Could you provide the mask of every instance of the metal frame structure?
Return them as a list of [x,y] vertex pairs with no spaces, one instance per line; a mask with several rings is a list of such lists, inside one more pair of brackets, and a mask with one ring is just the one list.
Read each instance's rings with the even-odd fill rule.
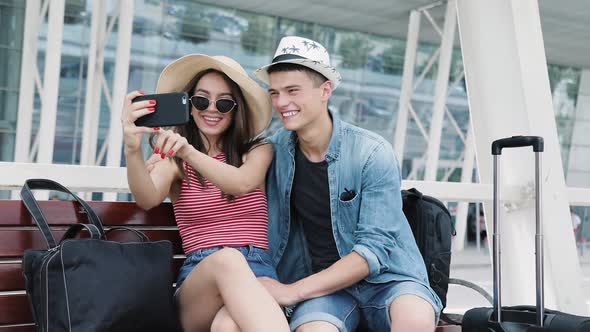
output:
[[[133,15],[120,15],[120,13],[134,13],[134,0],[120,0],[110,18],[107,22],[107,11],[109,3],[105,1],[96,1],[92,3],[91,35],[88,58],[88,68],[81,151],[81,165],[101,165],[106,157],[108,166],[118,167],[121,163],[122,135],[120,120],[120,112],[127,87],[130,57]],[[53,153],[61,61],[61,49],[64,21],[65,0],[27,0],[26,6],[22,64],[15,153],[15,162],[36,162],[49,164],[53,162]],[[115,23],[118,23],[117,46],[115,72],[111,90],[105,78],[103,67],[104,61],[104,51]],[[108,139],[104,142],[97,155],[97,143],[101,102],[103,92],[111,113]],[[48,14],[47,43],[45,55],[44,75],[42,81],[37,67],[39,27]],[[33,104],[36,89],[42,104],[40,127],[31,146]],[[48,198],[47,193],[39,193],[39,199]],[[112,200],[116,197],[111,192],[106,198]],[[14,193],[12,198],[18,198],[18,193]]]
[[[409,19],[406,50],[404,64],[402,82],[395,133],[394,150],[400,161],[403,161],[408,121],[411,117],[415,122],[427,144],[427,150],[424,156],[425,163],[415,163],[411,170],[408,179],[416,179],[419,168],[425,166],[424,181],[447,181],[449,177],[458,167],[448,167],[446,172],[441,179],[436,179],[441,162],[439,156],[442,132],[445,115],[453,128],[465,146],[465,150],[457,164],[462,165],[461,182],[471,183],[474,166],[475,152],[471,127],[466,134],[461,129],[446,105],[449,93],[464,77],[463,71],[449,87],[451,63],[456,26],[456,0],[449,0],[446,4],[444,24],[442,30],[429,11],[446,3],[438,2],[412,11]],[[436,62],[438,62],[432,115],[428,133],[415,112],[411,102],[414,92]],[[417,47],[419,36],[421,17],[425,17],[441,38],[441,45],[432,55],[422,72],[414,84],[414,75]],[[463,250],[465,242],[469,202],[460,202],[457,208],[456,224],[457,234],[453,242],[453,250]]]
[[18,109],[17,118],[17,125],[15,149],[15,162],[33,162],[29,155],[31,148],[32,117],[35,94],[35,87],[38,91],[42,91],[41,80],[40,81],[37,65],[37,39],[39,24],[45,15],[40,13],[41,5],[41,0],[29,0],[26,5],[22,55],[21,66]]
[[[46,0],[41,4],[40,0],[27,1],[25,16],[25,26],[23,48],[23,56],[21,68],[21,76],[19,104],[15,152],[15,161],[26,162],[53,163],[53,156],[60,73],[61,55],[61,45],[62,41],[65,0]],[[46,46],[43,82],[38,70],[37,63],[38,45],[37,47],[38,28],[48,15],[47,41]],[[40,126],[32,147],[31,146],[31,134],[33,107],[35,87],[40,95],[41,103]],[[48,197],[46,192],[39,195],[40,199]]]
[[[91,29],[91,39],[89,52],[88,71],[81,151],[81,165],[101,165],[106,157],[106,166],[118,167],[121,163],[122,131],[120,119],[121,109],[127,88],[130,59],[133,15],[121,15],[121,13],[134,13],[134,0],[121,0],[107,22],[107,1],[94,1],[93,5]],[[110,90],[104,74],[104,51],[114,26],[118,20],[117,48],[114,79]],[[110,111],[110,123],[107,138],[97,153],[99,122],[101,103],[103,92]],[[105,193],[106,200],[114,200],[117,195],[113,193]]]

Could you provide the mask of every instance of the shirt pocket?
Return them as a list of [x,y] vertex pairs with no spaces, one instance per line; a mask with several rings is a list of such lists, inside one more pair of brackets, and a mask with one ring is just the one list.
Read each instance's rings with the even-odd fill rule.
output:
[[343,201],[339,198],[337,199],[338,209],[337,216],[339,219],[336,224],[345,240],[352,241],[354,240],[354,231],[356,230],[359,218],[361,202],[361,193],[355,193],[355,196],[351,199]]

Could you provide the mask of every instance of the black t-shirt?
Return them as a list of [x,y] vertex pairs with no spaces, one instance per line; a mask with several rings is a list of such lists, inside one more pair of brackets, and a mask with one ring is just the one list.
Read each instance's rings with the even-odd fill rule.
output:
[[330,198],[328,178],[328,166],[326,160],[316,163],[309,161],[298,147],[296,150],[295,163],[295,172],[293,185],[291,199],[295,221],[301,223],[306,237],[311,258],[313,273],[318,272],[330,266],[335,262],[340,259],[335,243],[331,219]]

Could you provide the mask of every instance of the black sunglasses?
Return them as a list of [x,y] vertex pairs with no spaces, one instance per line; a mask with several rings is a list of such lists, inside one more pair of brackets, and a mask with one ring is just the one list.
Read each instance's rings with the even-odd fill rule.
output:
[[[237,106],[236,102],[230,99],[226,98],[222,98],[215,101],[215,106],[217,110],[221,113],[227,113],[233,110]],[[200,96],[193,96],[190,98],[190,102],[198,111],[206,111],[209,107],[211,102],[214,102],[206,97]]]

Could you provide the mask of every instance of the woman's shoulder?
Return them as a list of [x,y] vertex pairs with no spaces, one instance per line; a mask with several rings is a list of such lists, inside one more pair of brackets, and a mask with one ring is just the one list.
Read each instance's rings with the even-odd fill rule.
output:
[[265,140],[261,140],[250,147],[246,153],[245,152],[242,158],[242,162],[245,163],[248,158],[272,158],[273,149],[271,144]]

